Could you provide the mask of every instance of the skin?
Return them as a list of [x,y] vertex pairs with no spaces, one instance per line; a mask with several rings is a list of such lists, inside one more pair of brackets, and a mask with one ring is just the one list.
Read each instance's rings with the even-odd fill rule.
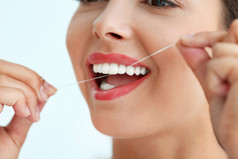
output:
[[[158,9],[142,3],[138,0],[111,0],[106,2],[94,3],[89,6],[79,6],[70,24],[67,37],[67,46],[78,81],[87,79],[87,69],[85,63],[88,56],[93,52],[99,51],[104,53],[115,52],[127,55],[137,59],[147,56],[173,42],[177,42],[177,47],[173,47],[143,62],[151,71],[151,76],[132,92],[124,96],[111,101],[99,101],[94,99],[87,83],[80,86],[89,107],[93,124],[99,131],[113,137],[113,159],[119,159],[145,158],[152,159],[164,158],[168,159],[191,158],[195,159],[208,158],[224,159],[228,158],[233,159],[238,158],[236,150],[238,143],[238,112],[237,108],[238,102],[236,97],[238,92],[238,61],[237,57],[238,53],[238,21],[234,22],[228,31],[219,31],[221,27],[219,22],[221,13],[219,0],[181,1],[183,5],[177,8],[168,8]],[[36,108],[42,109],[45,103],[42,97],[49,97],[57,91],[53,86],[49,85],[40,92],[41,85],[45,85],[40,76],[34,72],[24,67],[4,61],[0,61],[0,76],[4,80],[0,80],[0,102],[4,105],[13,105],[16,115],[8,127],[0,129],[0,158],[16,159],[32,121],[37,121]],[[205,47],[210,47],[212,51],[212,58],[208,56]],[[31,116],[27,118],[25,104],[29,107]],[[179,37],[188,33],[198,33],[194,36]],[[24,72],[20,75],[16,72],[20,69]],[[115,34],[121,36],[119,40]]]
[[7,159],[16,159],[23,144],[26,137],[28,131],[33,122],[36,122],[40,120],[40,113],[46,103],[47,99],[55,93],[56,89],[45,81],[35,72],[23,66],[16,64],[11,63],[6,61],[0,60],[0,113],[2,112],[4,105],[12,106],[15,112],[15,114],[12,120],[7,127],[0,127],[0,158]]
[[[105,53],[116,52],[128,55],[136,59],[140,59],[173,42],[176,42],[180,36],[186,33],[191,33],[208,30],[218,30],[218,14],[220,13],[218,1],[214,0],[210,2],[206,5],[199,2],[192,1],[184,4],[184,7],[174,9],[170,8],[159,10],[148,5],[142,4],[137,0],[130,1],[124,0],[121,1],[111,0],[107,6],[107,2],[94,3],[90,6],[80,6],[74,16],[70,25],[67,40],[67,45],[74,69],[78,80],[83,80],[87,79],[87,68],[85,64],[88,56],[92,53],[97,51]],[[158,131],[163,134],[174,131],[174,127],[179,125],[187,121],[196,114],[201,107],[207,107],[207,102],[199,83],[191,70],[187,65],[181,54],[175,46],[163,53],[145,61],[144,64],[149,67],[152,72],[150,78],[134,91],[127,95],[112,101],[102,102],[94,99],[88,85],[86,84],[81,85],[81,89],[88,103],[93,123],[98,130],[104,133],[115,137],[132,138],[146,136],[156,134]],[[215,6],[206,19],[201,16],[203,9],[211,10],[210,6]],[[122,37],[119,41],[111,32]],[[187,100],[188,95],[192,100]],[[199,101],[194,105],[194,100]],[[152,117],[156,122],[151,122]],[[185,110],[187,115],[183,115]],[[202,26],[198,24],[207,24]],[[140,95],[140,99],[136,98]]]
[[[151,76],[145,81],[134,91],[122,97],[109,101],[99,101],[94,98],[88,84],[82,84],[80,87],[88,104],[91,114],[92,121],[95,127],[101,132],[114,138],[114,159],[146,158],[227,158],[224,151],[219,144],[213,131],[213,127],[210,119],[209,102],[198,78],[186,61],[180,51],[184,52],[182,44],[178,43],[180,50],[174,47],[143,62],[151,69]],[[69,27],[67,42],[68,49],[78,81],[87,79],[87,68],[85,64],[88,56],[94,52],[101,52],[106,54],[112,52],[121,53],[132,57],[136,59],[140,59],[173,42],[176,42],[181,35],[188,33],[204,32],[220,30],[220,24],[221,6],[218,0],[204,1],[181,1],[182,5],[178,8],[168,8],[158,9],[141,3],[137,0],[112,0],[108,2],[91,3],[90,5],[80,5],[73,18]],[[191,54],[198,56],[195,49],[190,50]],[[209,12],[204,12],[204,10],[209,10]],[[191,143],[194,143],[191,148]]]

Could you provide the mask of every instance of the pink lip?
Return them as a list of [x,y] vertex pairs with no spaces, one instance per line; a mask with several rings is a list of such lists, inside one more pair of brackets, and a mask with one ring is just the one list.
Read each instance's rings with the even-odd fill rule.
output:
[[[138,61],[139,60],[137,60],[133,58],[122,54],[114,53],[106,54],[106,55],[102,53],[95,53],[91,54],[88,58],[88,62],[91,64],[109,63],[116,63],[126,65],[130,65]],[[139,63],[133,66],[136,66],[147,67],[141,63]]]
[[[95,80],[89,82],[91,87],[91,91],[95,93],[94,94],[95,99],[100,100],[112,100],[120,97],[127,94],[139,86],[144,80],[148,78],[150,73],[145,76],[141,78],[140,79],[126,85],[116,87],[110,90],[104,91],[99,88]],[[94,53],[90,55],[89,55],[87,63],[89,79],[94,78],[93,74],[95,74],[90,66],[90,65],[104,63],[113,63],[122,64],[127,66],[139,61],[133,58],[122,54],[114,53],[106,54],[98,53]],[[148,68],[148,67],[141,63],[137,63],[137,64],[133,66],[137,66],[144,67]]]

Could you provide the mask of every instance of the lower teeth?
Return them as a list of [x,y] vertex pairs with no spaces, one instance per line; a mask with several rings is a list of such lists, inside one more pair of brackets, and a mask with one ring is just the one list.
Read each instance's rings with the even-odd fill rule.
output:
[[103,80],[100,86],[100,89],[103,90],[109,90],[115,88],[115,86],[113,85],[108,84],[106,81],[107,80]]

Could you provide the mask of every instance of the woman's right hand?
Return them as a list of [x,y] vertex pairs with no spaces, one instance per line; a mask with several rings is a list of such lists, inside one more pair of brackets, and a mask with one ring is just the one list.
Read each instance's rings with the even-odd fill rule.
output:
[[52,86],[43,80],[38,74],[31,70],[23,66],[16,64],[11,63],[0,59],[0,113],[2,112],[4,105],[12,106],[15,112],[15,114],[8,126],[4,127],[0,127],[0,159],[17,159],[20,150],[23,144],[29,129],[33,122],[36,122],[40,120],[40,113],[43,107],[46,103],[48,98],[56,93],[57,89]]

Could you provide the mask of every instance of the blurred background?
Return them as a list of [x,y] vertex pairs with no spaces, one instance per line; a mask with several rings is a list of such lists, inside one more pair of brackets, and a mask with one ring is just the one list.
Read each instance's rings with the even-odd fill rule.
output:
[[[5,60],[23,65],[35,71],[52,84],[57,87],[69,83],[76,82],[72,67],[67,52],[65,41],[68,25],[74,12],[77,9],[79,2],[72,0],[23,0],[19,1],[15,0],[0,0],[0,58]],[[40,122],[33,125],[30,130],[25,143],[20,153],[19,159],[105,159],[109,158],[112,154],[110,137],[105,136],[99,133],[93,126],[91,122],[88,107],[78,87],[76,86],[59,89],[56,95],[51,98],[46,105],[41,114],[41,118]],[[8,124],[14,113],[11,107],[5,107],[3,112],[0,116],[0,125],[3,126]]]

